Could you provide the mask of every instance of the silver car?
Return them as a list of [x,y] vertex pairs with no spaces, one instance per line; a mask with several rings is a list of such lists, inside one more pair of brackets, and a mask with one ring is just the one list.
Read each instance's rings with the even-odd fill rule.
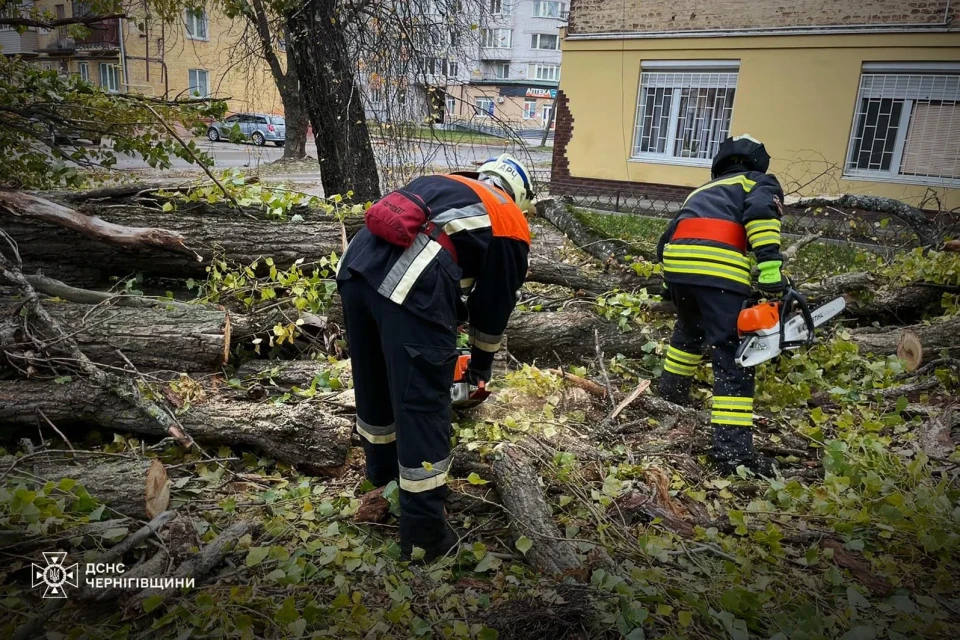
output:
[[262,146],[269,142],[274,142],[279,148],[285,145],[285,119],[281,116],[257,113],[237,113],[223,120],[212,123],[208,129],[207,136],[210,141],[216,142],[222,139],[229,141],[236,141],[238,137],[243,140],[248,140],[257,146]]

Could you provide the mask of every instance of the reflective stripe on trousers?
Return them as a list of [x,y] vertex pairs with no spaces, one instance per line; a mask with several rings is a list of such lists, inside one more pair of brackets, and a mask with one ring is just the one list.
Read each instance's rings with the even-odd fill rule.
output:
[[438,488],[446,484],[447,473],[452,460],[452,456],[448,457],[438,462],[428,463],[424,466],[411,468],[400,466],[399,470],[400,480],[399,484],[401,489],[414,493],[418,493]]
[[356,427],[359,435],[372,444],[387,444],[396,441],[396,423],[391,423],[390,425],[382,426],[372,425],[364,421],[357,415],[356,422]]

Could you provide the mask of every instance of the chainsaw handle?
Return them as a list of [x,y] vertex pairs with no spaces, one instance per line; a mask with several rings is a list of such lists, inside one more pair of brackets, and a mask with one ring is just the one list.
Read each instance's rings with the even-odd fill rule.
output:
[[[808,305],[804,295],[792,287],[792,282],[783,295],[781,303],[780,342],[781,349],[786,348],[813,344],[815,325]],[[800,311],[807,329],[807,336],[805,340],[799,341],[786,341],[784,334],[786,322],[795,305]]]

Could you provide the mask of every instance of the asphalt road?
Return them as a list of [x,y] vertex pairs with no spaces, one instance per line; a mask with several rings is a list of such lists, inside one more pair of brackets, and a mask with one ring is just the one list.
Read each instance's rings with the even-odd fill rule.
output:
[[[423,142],[409,149],[399,150],[388,145],[375,143],[374,147],[382,166],[418,166],[448,168],[472,166],[505,151],[503,147],[467,144],[439,144],[431,142]],[[284,150],[269,143],[262,147],[224,142],[213,143],[205,139],[198,139],[197,143],[200,148],[213,156],[217,168],[243,167],[248,168],[268,164],[281,158]],[[544,170],[550,167],[551,153],[542,151],[529,152],[525,149],[506,148],[530,165],[533,170]],[[149,166],[139,157],[119,156],[116,169],[145,169]],[[175,157],[172,162],[174,168],[191,168],[191,163]],[[307,142],[307,154],[316,158],[316,148],[314,142]]]

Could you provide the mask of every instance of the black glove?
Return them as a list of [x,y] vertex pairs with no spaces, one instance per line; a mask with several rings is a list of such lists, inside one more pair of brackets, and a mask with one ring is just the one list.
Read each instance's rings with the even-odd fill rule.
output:
[[492,376],[492,366],[484,370],[478,369],[473,367],[472,360],[464,374],[465,379],[471,386],[479,386],[480,382],[487,383]]

